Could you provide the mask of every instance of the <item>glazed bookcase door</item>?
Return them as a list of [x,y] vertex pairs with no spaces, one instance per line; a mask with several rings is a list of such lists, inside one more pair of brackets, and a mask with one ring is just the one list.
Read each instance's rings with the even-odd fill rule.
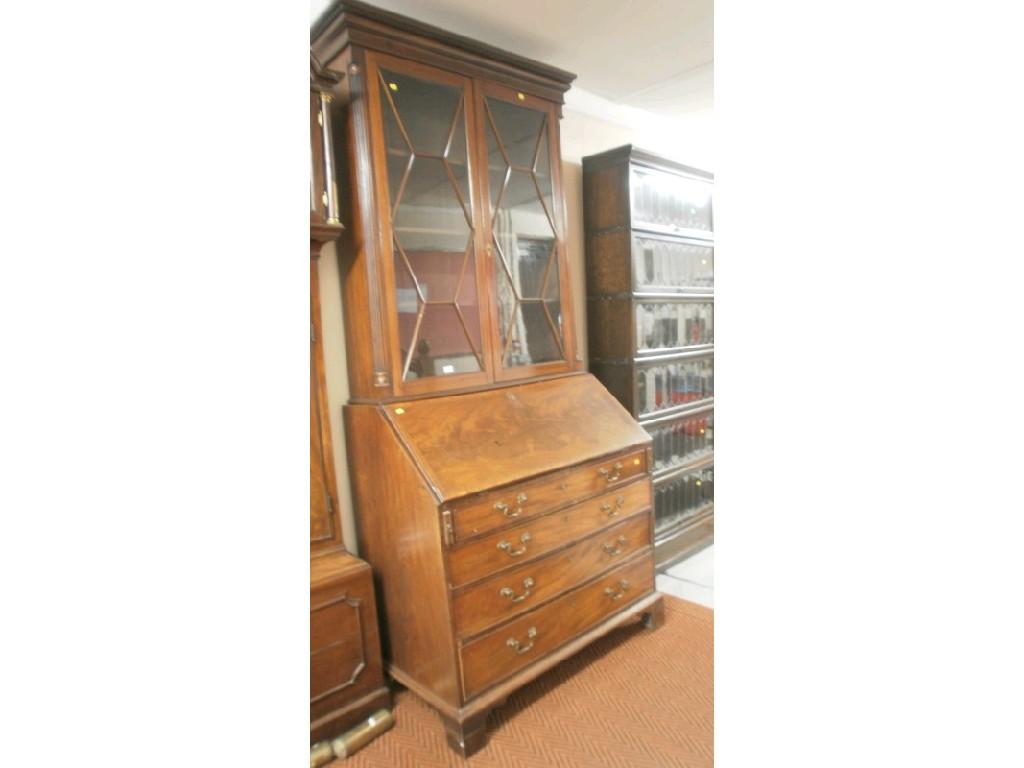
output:
[[487,172],[482,177],[481,207],[486,213],[486,249],[492,284],[495,377],[505,379],[559,373],[572,369],[575,352],[565,244],[556,110],[552,103],[506,88],[487,83],[481,85],[477,108],[478,122],[481,127],[480,159]]
[[395,58],[369,55],[367,85],[374,125],[374,141],[384,244],[383,303],[390,327],[393,381],[396,393],[411,394],[474,386],[491,381],[491,361],[485,269],[481,257],[480,215],[474,203],[474,124],[471,81],[451,73]]

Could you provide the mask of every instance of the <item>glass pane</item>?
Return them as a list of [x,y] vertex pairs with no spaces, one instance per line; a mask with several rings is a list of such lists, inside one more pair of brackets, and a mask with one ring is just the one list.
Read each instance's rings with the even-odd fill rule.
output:
[[635,308],[636,352],[642,352],[707,344],[713,343],[713,304],[709,302],[660,302],[644,301],[637,303]]
[[515,331],[515,324],[513,320],[517,315],[517,308],[518,302],[509,277],[503,259],[499,258],[495,267],[496,291],[498,300],[499,318],[501,330],[501,346],[503,358],[507,359],[512,336]]
[[556,229],[553,222],[551,167],[545,113],[488,98],[487,138],[492,222],[497,272],[497,292],[501,330],[503,364],[507,366],[527,365],[564,359]]
[[[461,89],[448,85],[425,81],[408,75],[381,70],[383,101],[393,106],[416,154],[444,155],[456,114],[462,98]],[[386,135],[386,142],[390,148],[395,139]],[[385,133],[389,129],[385,121]]]
[[501,146],[497,139],[491,119],[485,119],[486,133],[488,151],[488,184],[492,218],[499,199],[503,194],[510,168],[503,154]]
[[702,413],[678,417],[670,422],[644,425],[653,439],[654,472],[683,466],[713,453],[713,411],[706,411]]
[[548,150],[547,135],[546,130],[542,135],[534,168],[534,177],[536,181],[539,194],[549,218],[553,221],[554,217],[552,183],[550,165],[550,158]]
[[388,100],[384,98],[382,106],[385,142],[387,157],[386,163],[388,175],[389,198],[393,208],[396,199],[401,190],[402,182],[409,169],[409,162],[412,156],[412,151],[399,124],[392,105]]
[[441,160],[417,156],[413,158],[411,170],[408,174],[403,192],[392,217],[394,231],[407,251],[465,251],[470,231],[461,203]]
[[632,167],[633,202],[633,218],[636,226],[646,226],[674,231],[687,229],[710,232],[712,228],[712,183],[705,181],[640,167]]
[[463,93],[460,89],[381,69],[380,87],[388,171],[389,196],[393,206],[392,218],[395,284],[400,350],[405,380],[481,371],[481,337],[473,239]]
[[454,180],[467,215],[467,219],[471,222],[469,169],[467,157],[466,137],[463,128],[465,121],[461,105],[457,117],[458,129],[453,132],[445,160],[447,168]]
[[676,362],[645,366],[637,370],[637,408],[640,416],[713,397],[713,356],[686,359]]
[[483,348],[481,338],[480,315],[480,309],[478,305],[478,287],[475,272],[469,262],[466,266],[463,276],[461,285],[458,291],[456,305],[467,334],[474,350],[482,353]]
[[714,285],[713,248],[705,246],[633,235],[633,254],[635,277],[635,286],[637,290],[677,291],[682,290],[712,290]]
[[412,379],[481,371],[479,361],[454,305],[450,304],[429,304],[424,306],[415,350],[405,379]]
[[562,358],[552,327],[552,323],[549,319],[541,302],[523,302],[519,308],[521,330],[520,343],[517,347],[518,356],[509,355],[509,364],[513,365],[548,362]]
[[673,479],[655,488],[655,529],[661,530],[696,516],[713,505],[713,467],[708,467]]
[[560,283],[557,259],[552,259],[549,263],[549,268],[546,285],[543,294],[545,307],[554,327],[558,338],[562,338],[562,318],[560,296]]
[[529,108],[519,106],[495,99],[487,98],[487,105],[492,115],[507,156],[513,166],[520,166],[529,169],[533,168],[535,155],[546,117],[545,113]]

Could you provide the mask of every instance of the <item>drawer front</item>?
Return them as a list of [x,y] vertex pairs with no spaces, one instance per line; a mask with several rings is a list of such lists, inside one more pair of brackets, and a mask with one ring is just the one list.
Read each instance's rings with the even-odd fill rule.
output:
[[454,617],[457,635],[461,638],[470,637],[497,623],[522,613],[568,590],[652,544],[651,514],[647,512],[637,515],[613,527],[601,531],[566,549],[508,571],[463,590],[453,597]]
[[645,451],[640,449],[627,454],[609,458],[572,469],[547,475],[540,479],[499,490],[476,494],[457,501],[451,505],[454,530],[454,541],[459,542],[495,529],[501,528],[619,486],[648,470]]
[[345,702],[357,698],[382,684],[382,668],[370,571],[368,569],[350,581],[340,582],[330,588],[311,591],[310,630],[310,681],[311,715],[315,718]]
[[634,478],[634,482],[610,492],[551,514],[531,519],[514,527],[489,534],[449,551],[449,577],[451,585],[456,587],[492,575],[500,570],[530,561],[561,546],[621,520],[651,505],[651,486],[649,480]]
[[586,585],[496,630],[466,644],[460,650],[465,698],[470,698],[542,657],[636,600],[651,593],[654,587],[653,553],[648,549],[645,554]]

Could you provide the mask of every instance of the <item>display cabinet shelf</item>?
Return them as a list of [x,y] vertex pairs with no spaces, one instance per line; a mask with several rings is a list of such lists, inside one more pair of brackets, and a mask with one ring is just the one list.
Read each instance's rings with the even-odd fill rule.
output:
[[709,542],[713,533],[713,500],[698,494],[713,491],[714,303],[713,175],[626,145],[583,160],[589,361],[590,369],[652,437],[657,561],[660,568]]

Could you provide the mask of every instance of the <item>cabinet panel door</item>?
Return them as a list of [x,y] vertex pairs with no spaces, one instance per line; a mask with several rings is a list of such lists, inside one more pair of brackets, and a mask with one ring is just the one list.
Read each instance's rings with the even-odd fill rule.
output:
[[418,393],[476,385],[490,381],[490,340],[483,324],[487,315],[481,260],[477,256],[480,246],[478,215],[474,205],[473,123],[470,80],[444,71],[387,56],[368,56],[367,88],[373,116],[382,229],[386,233],[384,280],[382,303],[389,320],[392,342],[392,370],[396,393]]
[[558,147],[557,114],[554,104],[489,83],[482,84],[477,107],[478,122],[481,126],[481,161],[486,164],[482,207],[486,208],[487,252],[493,284],[495,340],[494,354],[496,378],[505,379],[562,372],[572,368],[574,356],[572,317],[564,238],[564,221]]
[[331,499],[337,496],[333,462],[333,452],[330,435],[330,423],[327,411],[326,386],[323,357],[319,294],[318,264],[311,260],[310,269],[310,436],[310,532],[311,548],[315,550],[325,548],[341,542],[339,521]]

